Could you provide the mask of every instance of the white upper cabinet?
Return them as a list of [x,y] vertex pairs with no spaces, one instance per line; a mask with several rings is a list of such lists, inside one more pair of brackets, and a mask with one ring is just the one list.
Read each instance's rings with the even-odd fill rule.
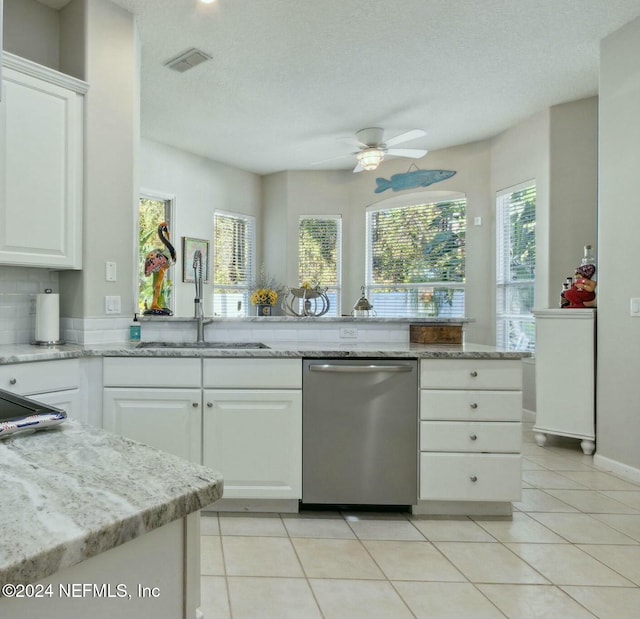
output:
[[0,264],[7,264],[58,269],[80,269],[82,265],[83,142],[83,117],[84,95],[88,87],[86,83],[5,52],[2,57],[2,95],[0,103]]

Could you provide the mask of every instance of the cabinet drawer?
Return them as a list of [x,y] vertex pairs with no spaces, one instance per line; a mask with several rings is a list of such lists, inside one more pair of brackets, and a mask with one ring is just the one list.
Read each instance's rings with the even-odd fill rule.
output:
[[302,363],[300,359],[259,359],[255,358],[235,359],[203,359],[203,387],[208,388],[288,388],[299,389],[302,385]]
[[520,453],[521,447],[521,424],[509,422],[458,422],[436,421],[422,421],[420,425],[420,447],[421,451],[446,452],[481,452]]
[[201,361],[197,358],[158,358],[108,357],[103,360],[103,386],[142,387],[201,387]]
[[514,454],[459,454],[421,453],[420,458],[420,500],[472,501],[516,501],[521,499],[521,456]]
[[24,395],[65,390],[78,388],[80,378],[78,358],[61,360],[14,364],[0,367],[0,388],[16,393]]
[[498,421],[520,421],[522,417],[522,393],[518,391],[500,391],[452,390],[422,389],[420,393],[420,419],[461,420]]
[[521,360],[495,360],[455,359],[422,359],[420,369],[420,388],[467,389],[521,390],[522,382],[522,371]]

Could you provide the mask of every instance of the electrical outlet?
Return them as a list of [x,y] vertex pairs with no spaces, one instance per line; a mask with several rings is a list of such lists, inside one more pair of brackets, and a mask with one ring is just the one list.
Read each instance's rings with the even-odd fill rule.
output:
[[344,327],[339,329],[340,338],[344,339],[351,338],[357,338],[358,334],[358,329],[355,327]]

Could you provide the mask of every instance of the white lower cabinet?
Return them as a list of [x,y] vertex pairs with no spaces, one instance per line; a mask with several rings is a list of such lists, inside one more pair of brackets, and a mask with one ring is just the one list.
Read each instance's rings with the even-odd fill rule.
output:
[[429,359],[421,361],[420,420],[420,501],[475,502],[507,502],[519,500],[521,496],[521,462],[522,372],[520,360]]
[[80,371],[80,359],[67,359],[5,365],[0,367],[0,388],[20,395],[24,395],[37,401],[63,409],[70,417],[81,418],[83,413],[81,408]]
[[103,424],[106,429],[220,471],[224,476],[224,499],[295,500],[301,498],[302,468],[302,365],[300,359],[161,358],[107,357],[103,363]]
[[201,389],[175,389],[105,388],[103,400],[103,423],[105,429],[197,463],[201,462]]
[[108,358],[103,361],[103,427],[108,430],[197,463],[201,463],[201,427],[202,421],[201,360],[193,358]]
[[301,359],[203,359],[204,406],[203,421],[203,464],[221,472],[224,479],[224,499],[300,499],[302,495],[302,367]]
[[301,417],[302,396],[300,390],[239,390],[207,389],[204,393],[205,406],[203,424],[203,464],[221,472],[224,479],[224,498],[276,499],[299,499],[301,495],[302,432]]
[[81,409],[81,394],[80,389],[62,390],[62,391],[33,394],[29,396],[31,398],[42,403],[56,407],[65,411],[69,417],[81,419],[84,413]]

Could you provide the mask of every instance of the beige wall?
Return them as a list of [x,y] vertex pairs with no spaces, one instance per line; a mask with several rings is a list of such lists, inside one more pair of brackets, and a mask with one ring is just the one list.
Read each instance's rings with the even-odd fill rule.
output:
[[[141,149],[140,184],[142,192],[152,193],[175,201],[171,233],[178,255],[174,278],[174,286],[177,316],[191,316],[194,312],[194,283],[182,283],[181,237],[185,236],[208,240],[212,244],[213,213],[216,208],[256,216],[257,228],[262,227],[260,176],[148,140],[142,140]],[[206,315],[212,315],[211,296],[211,285],[207,284],[204,290]],[[260,251],[260,238],[256,239]]]
[[597,96],[552,107],[550,111],[550,137],[549,224],[548,264],[550,302],[546,307],[557,307],[562,280],[572,275],[582,259],[584,245],[591,244],[597,253],[597,194],[598,102]]
[[[134,314],[134,279],[133,264],[134,232],[132,214],[137,203],[138,117],[138,67],[137,38],[133,15],[105,0],[73,0],[82,3],[84,33],[78,33],[79,39],[84,41],[84,78],[90,85],[85,100],[85,182],[83,271],[79,272],[63,272],[60,277],[61,315],[68,317],[100,317],[104,315],[104,295],[121,296],[122,315]],[[117,282],[105,282],[105,261],[114,261],[117,266]],[[80,21],[74,13],[72,19],[76,24]]]
[[613,462],[635,469],[636,478],[640,478],[640,407],[637,394],[632,388],[640,375],[640,318],[630,317],[630,299],[640,297],[640,278],[637,273],[640,220],[640,208],[637,197],[640,162],[640,118],[638,114],[640,107],[640,19],[636,19],[605,39],[601,46],[599,137],[599,198],[598,231],[599,257],[597,401],[597,462],[605,466]]
[[[43,65],[57,70],[59,66],[60,16],[59,12],[33,0],[5,0],[3,9],[4,19],[2,48],[10,52]],[[37,36],[33,36],[33,32],[37,32]]]

